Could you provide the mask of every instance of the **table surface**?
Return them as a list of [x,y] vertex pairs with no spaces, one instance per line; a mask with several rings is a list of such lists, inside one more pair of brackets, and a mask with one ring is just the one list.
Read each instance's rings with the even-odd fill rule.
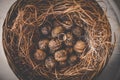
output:
[[[119,61],[120,57],[120,44],[119,46],[120,40],[120,26],[119,21],[120,23],[120,18],[119,13],[120,13],[117,7],[116,8],[116,4],[113,2],[114,0],[106,0],[104,4],[99,3],[102,5],[106,6],[108,10],[107,11],[108,17],[110,17],[109,20],[111,24],[112,28],[112,32],[114,33],[115,32],[117,36],[117,41],[116,45],[115,50],[108,63],[104,70],[102,72],[95,80],[120,80],[120,59]],[[2,26],[4,22],[4,20],[8,11],[10,7],[16,0],[0,0],[0,80],[18,80],[17,78],[12,71],[9,66],[7,62],[7,60],[4,53],[2,45]],[[114,1],[117,1],[117,4],[120,3],[120,0],[116,0]],[[119,4],[118,6],[120,6]]]

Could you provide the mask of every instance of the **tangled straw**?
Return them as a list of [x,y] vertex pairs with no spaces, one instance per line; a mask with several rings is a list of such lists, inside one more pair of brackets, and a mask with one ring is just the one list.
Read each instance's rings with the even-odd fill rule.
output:
[[[107,19],[106,14],[100,7],[97,3],[96,1],[92,0],[89,1],[85,0],[66,0],[62,1],[56,0],[51,1],[37,0],[23,0],[15,2],[17,5],[13,6],[11,11],[8,16],[4,25],[3,34],[3,43],[5,51],[9,60],[11,60],[11,53],[17,51],[17,53],[13,55],[18,55],[19,57],[24,58],[25,65],[26,64],[27,64],[32,67],[33,71],[38,75],[46,77],[50,79],[55,79],[60,80],[60,79],[64,80],[68,79],[73,80],[90,80],[97,74],[102,70],[109,58],[112,53],[114,46],[111,42],[111,32],[110,25]],[[48,17],[52,16],[54,18],[58,21],[56,17],[60,15],[67,15],[71,21],[76,20],[77,25],[85,24],[87,25],[83,26],[86,32],[86,36],[85,36],[88,43],[89,51],[86,53],[85,51],[80,57],[81,61],[77,64],[71,67],[64,68],[61,70],[56,70],[52,72],[46,71],[44,66],[42,65],[37,64],[31,57],[30,52],[31,54],[30,49],[32,49],[34,44],[33,39],[34,38],[38,28],[46,22],[48,21]],[[16,16],[12,21],[8,21],[10,17],[14,17],[14,15],[10,16],[13,13],[15,6],[19,7],[15,10],[18,12]],[[64,23],[58,22],[62,25]],[[9,25],[10,22],[13,24]],[[24,2],[26,4],[21,4]]]

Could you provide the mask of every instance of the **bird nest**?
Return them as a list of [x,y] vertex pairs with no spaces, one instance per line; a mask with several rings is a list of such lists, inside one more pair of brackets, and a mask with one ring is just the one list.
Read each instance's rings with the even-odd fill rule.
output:
[[40,0],[17,0],[12,6],[9,11],[5,20],[3,27],[3,45],[6,55],[6,56],[11,67],[15,74],[22,80],[92,80],[104,67],[112,53],[114,48],[114,46],[111,42],[112,35],[111,30],[111,28],[107,18],[106,14],[98,4],[95,0]]

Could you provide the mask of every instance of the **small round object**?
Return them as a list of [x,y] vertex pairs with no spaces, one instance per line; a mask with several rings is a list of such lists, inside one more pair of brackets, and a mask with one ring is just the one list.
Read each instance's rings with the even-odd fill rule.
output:
[[54,52],[54,51],[58,50],[61,46],[62,43],[57,39],[52,39],[51,41],[50,39],[49,46],[50,50]]
[[58,39],[61,41],[64,41],[64,37],[65,33],[61,33],[58,35]]
[[47,39],[43,39],[45,40],[40,40],[38,44],[39,45],[39,49],[45,50],[46,49],[47,49],[49,42],[49,40]]
[[73,43],[74,41],[72,33],[68,32],[65,36],[64,34],[63,40],[64,39],[65,42],[64,42],[66,46],[73,46]]
[[80,37],[82,35],[82,31],[81,27],[77,27],[73,28],[72,32],[76,37]]
[[34,56],[36,60],[41,61],[45,59],[46,55],[46,53],[42,50],[38,49],[38,51],[37,49],[34,55]]
[[65,61],[66,61],[67,57],[67,52],[64,50],[60,50],[56,52],[55,52],[54,56],[56,61],[60,62]]
[[53,29],[51,34],[53,38],[57,37],[59,34],[64,32],[64,30],[60,25],[58,26],[57,26]]
[[76,63],[77,59],[78,59],[76,55],[71,55],[69,58],[69,64],[72,65]]
[[45,26],[41,28],[41,31],[43,35],[48,35],[50,33],[51,29],[52,28],[48,25],[45,25]]
[[56,62],[53,57],[48,57],[45,61],[45,67],[50,70],[51,70],[56,66]]
[[79,53],[82,53],[86,46],[85,42],[84,42],[80,40],[79,41],[78,40],[74,46],[74,50]]
[[63,27],[67,30],[71,29],[72,25],[72,22],[70,20],[66,20],[65,22],[64,20]]

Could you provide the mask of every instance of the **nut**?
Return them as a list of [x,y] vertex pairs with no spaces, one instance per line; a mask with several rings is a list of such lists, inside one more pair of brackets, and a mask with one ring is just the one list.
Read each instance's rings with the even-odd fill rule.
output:
[[77,59],[78,59],[76,55],[71,55],[69,58],[69,64],[72,65],[76,63]]
[[64,42],[66,46],[73,46],[74,41],[72,33],[68,32],[65,36],[64,34],[63,40],[64,39],[65,42]]
[[67,58],[67,52],[64,50],[60,50],[56,52],[55,52],[54,56],[56,61],[61,62],[66,60]]
[[84,42],[80,40],[79,41],[78,40],[74,46],[74,50],[79,53],[82,53],[84,50],[86,46],[85,42]]
[[56,66],[56,62],[53,57],[48,57],[45,61],[45,67],[50,70],[51,70]]
[[82,31],[81,27],[77,27],[73,28],[72,32],[76,37],[80,37],[82,35]]
[[68,30],[71,29],[72,25],[72,22],[70,20],[66,21],[68,20],[64,21],[62,25],[63,25],[64,28]]
[[51,35],[52,35],[53,38],[57,37],[59,34],[64,32],[64,29],[60,26],[56,26],[52,31]]
[[41,28],[41,31],[43,35],[48,35],[51,31],[51,27],[49,25],[45,25],[45,26]]
[[54,51],[58,50],[61,46],[62,43],[57,39],[52,39],[51,41],[50,39],[49,46],[50,50],[54,52]]
[[61,33],[58,35],[58,39],[62,42],[64,41],[64,37],[65,33]]
[[45,39],[44,40],[40,40],[38,44],[39,45],[39,49],[45,50],[46,49],[47,49],[49,42],[49,40]]
[[34,55],[35,59],[40,61],[45,59],[46,55],[46,53],[42,50],[38,49],[38,51],[37,49]]

